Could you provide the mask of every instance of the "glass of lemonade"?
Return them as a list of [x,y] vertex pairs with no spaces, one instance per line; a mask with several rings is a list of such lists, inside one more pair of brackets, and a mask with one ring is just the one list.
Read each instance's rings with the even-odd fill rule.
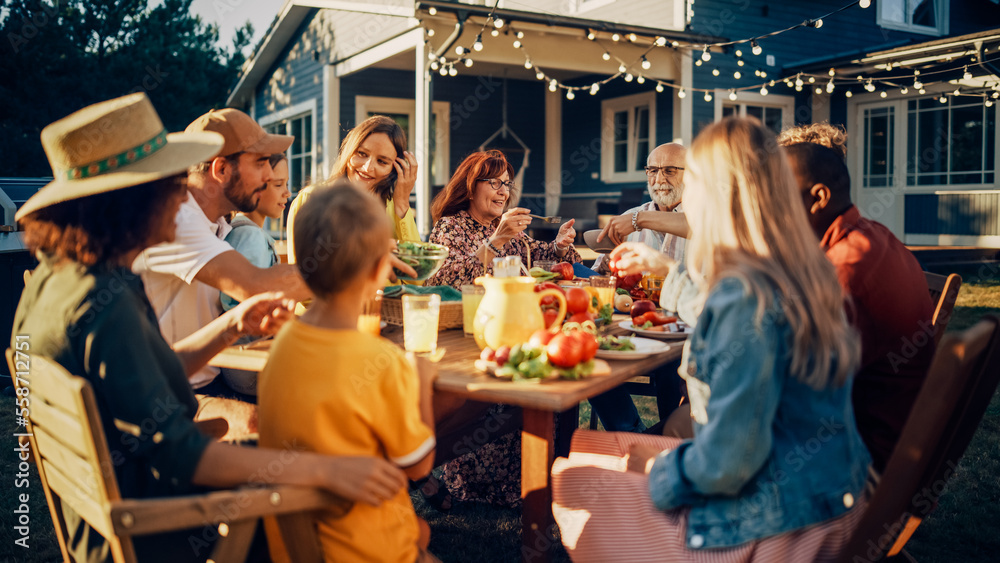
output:
[[474,330],[473,325],[476,311],[477,311],[485,292],[485,287],[469,284],[461,286],[462,296],[463,318],[463,329],[465,336],[473,336]]
[[616,276],[593,276],[589,278],[590,286],[596,289],[602,305],[609,303],[613,306],[616,287]]
[[365,301],[362,306],[362,312],[358,319],[358,331],[372,334],[379,337],[381,328],[381,303],[384,290],[378,289],[374,297]]
[[403,295],[402,300],[404,339],[404,347],[406,351],[422,354],[432,354],[436,352],[437,344],[439,314],[440,308],[440,296],[435,294],[429,295]]

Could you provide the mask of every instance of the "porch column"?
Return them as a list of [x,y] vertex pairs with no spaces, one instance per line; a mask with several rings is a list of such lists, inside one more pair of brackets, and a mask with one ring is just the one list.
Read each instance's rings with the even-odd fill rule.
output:
[[693,86],[693,68],[692,55],[682,51],[678,51],[675,56],[676,65],[680,71],[680,85],[688,95],[684,98],[678,98],[676,89],[674,93],[674,103],[673,107],[674,113],[674,141],[679,143],[686,147],[690,147],[693,137],[693,104],[694,92],[691,90]]
[[551,92],[545,89],[545,214],[549,216],[558,215],[561,196],[561,182],[562,178],[561,157],[562,98],[559,91]]
[[326,65],[323,69],[323,90],[322,94],[323,112],[322,120],[323,132],[322,146],[320,148],[320,155],[322,166],[322,179],[329,178],[332,172],[332,168],[339,152],[340,138],[340,78],[336,75],[334,65]]
[[431,180],[430,129],[433,97],[432,86],[432,75],[427,68],[427,60],[428,47],[423,40],[416,42],[415,51],[415,113],[413,122],[415,147],[410,148],[418,160],[418,170],[415,188],[416,196],[416,222],[420,235],[424,240],[428,237],[432,227],[430,211],[431,193]]

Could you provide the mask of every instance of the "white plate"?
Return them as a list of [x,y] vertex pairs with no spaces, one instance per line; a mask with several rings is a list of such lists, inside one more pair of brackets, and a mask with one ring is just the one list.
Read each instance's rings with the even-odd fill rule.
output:
[[612,360],[623,360],[640,359],[669,350],[670,345],[660,341],[639,337],[627,337],[632,341],[635,346],[635,350],[628,351],[606,350],[597,350],[597,357]]
[[682,340],[687,338],[690,332],[669,332],[653,331],[641,329],[634,326],[631,320],[627,320],[619,323],[620,327],[626,330],[634,332],[639,335],[646,337],[662,340]]

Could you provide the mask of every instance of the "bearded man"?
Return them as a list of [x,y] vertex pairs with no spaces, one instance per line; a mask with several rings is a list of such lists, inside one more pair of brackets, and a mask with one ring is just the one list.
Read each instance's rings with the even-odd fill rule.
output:
[[[682,212],[681,204],[684,187],[683,180],[686,150],[680,143],[667,143],[658,146],[648,155],[645,169],[647,176],[647,187],[651,200],[612,219],[602,232],[598,240],[608,237],[616,244],[626,241],[643,243],[665,253],[668,257],[683,263],[685,244],[684,238],[645,227],[647,217],[652,217],[649,212]],[[602,273],[607,273],[608,267],[605,254],[600,254],[594,264],[593,269]]]

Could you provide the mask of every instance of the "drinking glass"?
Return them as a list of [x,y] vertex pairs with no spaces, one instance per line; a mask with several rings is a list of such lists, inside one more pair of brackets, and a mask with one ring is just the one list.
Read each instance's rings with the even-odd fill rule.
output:
[[593,276],[589,278],[590,286],[596,289],[602,305],[609,303],[613,306],[616,287],[616,276]]
[[485,291],[484,287],[470,284],[461,286],[462,296],[463,318],[463,329],[465,336],[473,336],[474,330],[473,325],[476,312],[482,300]]
[[376,336],[380,336],[381,324],[381,303],[383,294],[383,290],[379,289],[374,296],[363,303],[361,315],[358,320],[358,330]]
[[440,306],[440,296],[435,294],[429,295],[403,295],[402,300],[404,336],[404,347],[406,351],[422,354],[432,354],[436,352],[437,346],[438,327]]

